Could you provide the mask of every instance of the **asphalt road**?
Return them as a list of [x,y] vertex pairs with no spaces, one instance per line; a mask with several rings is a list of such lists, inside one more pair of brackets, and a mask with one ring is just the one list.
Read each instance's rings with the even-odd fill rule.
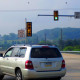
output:
[[[65,60],[67,69],[67,73],[66,73],[65,77],[64,77],[60,80],[80,80],[80,55],[73,54],[75,55],[71,54],[65,54],[64,52],[63,56]],[[14,77],[6,76],[5,76],[3,80],[15,80],[15,78]]]

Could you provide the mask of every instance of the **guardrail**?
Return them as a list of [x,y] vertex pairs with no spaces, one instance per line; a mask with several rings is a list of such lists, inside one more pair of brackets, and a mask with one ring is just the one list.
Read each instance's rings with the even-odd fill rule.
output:
[[80,53],[80,51],[59,51],[62,53]]

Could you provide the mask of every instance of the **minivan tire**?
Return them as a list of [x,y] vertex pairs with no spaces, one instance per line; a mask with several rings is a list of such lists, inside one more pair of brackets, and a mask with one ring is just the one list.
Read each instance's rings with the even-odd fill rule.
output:
[[22,78],[22,74],[20,69],[19,68],[16,72],[16,80],[24,80]]
[[4,76],[5,75],[0,75],[0,80],[3,80]]

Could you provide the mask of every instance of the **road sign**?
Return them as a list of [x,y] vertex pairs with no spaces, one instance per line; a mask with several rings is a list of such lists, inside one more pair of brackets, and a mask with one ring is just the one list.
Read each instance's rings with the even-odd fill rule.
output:
[[28,37],[32,36],[32,22],[27,22],[26,31],[26,36]]
[[25,37],[25,30],[21,30],[23,29],[19,30],[18,31],[18,37],[21,38]]
[[80,12],[75,12],[75,14],[74,15],[76,19],[80,19]]

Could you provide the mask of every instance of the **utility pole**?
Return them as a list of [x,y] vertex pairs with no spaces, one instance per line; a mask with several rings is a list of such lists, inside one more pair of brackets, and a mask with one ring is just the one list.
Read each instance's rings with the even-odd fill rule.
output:
[[62,27],[61,30],[61,49],[63,49],[63,37],[62,32],[63,34]]
[[45,34],[45,45],[46,43],[46,32]]
[[62,39],[62,27],[61,29],[61,41]]
[[38,43],[38,35],[37,37],[37,45]]

